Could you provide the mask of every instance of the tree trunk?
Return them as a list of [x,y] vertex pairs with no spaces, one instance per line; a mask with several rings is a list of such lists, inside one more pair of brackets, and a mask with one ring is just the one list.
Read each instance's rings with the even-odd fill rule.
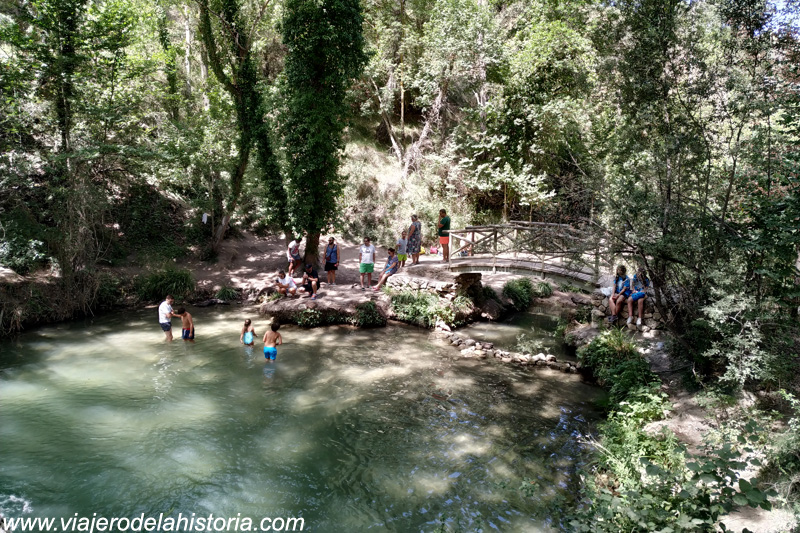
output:
[[308,232],[306,239],[306,244],[304,256],[304,262],[307,264],[312,264],[315,268],[319,268],[319,245],[321,233],[317,232],[313,233]]

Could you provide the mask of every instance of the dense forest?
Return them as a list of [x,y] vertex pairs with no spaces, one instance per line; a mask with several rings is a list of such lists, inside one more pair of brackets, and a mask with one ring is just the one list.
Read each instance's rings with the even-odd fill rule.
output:
[[[108,269],[131,259],[150,265],[194,253],[212,261],[222,241],[244,230],[260,234],[307,234],[306,257],[317,258],[320,235],[330,232],[385,240],[413,212],[432,225],[442,205],[450,210],[455,226],[512,220],[572,223],[594,233],[609,258],[645,267],[653,281],[655,306],[669,319],[675,351],[687,360],[695,386],[734,398],[744,390],[765,393],[791,420],[767,465],[786,502],[793,502],[800,468],[800,400],[796,399],[800,327],[800,1],[751,0],[558,1],[554,0],[264,0],[3,0],[0,9],[0,264],[23,276],[52,275],[58,286],[46,294],[4,286],[0,295],[0,330],[7,335],[28,321],[61,319],[115,302],[123,283]],[[738,459],[724,449],[702,461],[680,461],[666,442],[645,435],[622,420],[650,421],[661,407],[651,390],[638,397],[647,414],[619,414],[606,443],[605,468],[616,481],[587,483],[593,503],[565,527],[580,530],[708,530],[734,503],[767,506],[768,489],[738,485],[735,492],[724,472]],[[647,475],[636,475],[638,458],[648,458]],[[697,487],[698,471],[708,484]]]

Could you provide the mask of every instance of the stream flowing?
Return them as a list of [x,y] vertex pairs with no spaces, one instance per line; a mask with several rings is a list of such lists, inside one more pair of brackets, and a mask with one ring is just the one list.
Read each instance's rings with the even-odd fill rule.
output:
[[[292,325],[280,328],[284,340],[275,363],[265,363],[259,344],[249,349],[238,342],[243,319],[252,318],[261,337],[268,323],[249,308],[227,307],[194,310],[196,341],[165,343],[153,309],[118,312],[100,317],[34,329],[0,345],[0,513],[10,516],[82,516],[129,517],[166,515],[239,517],[303,517],[306,531],[432,531],[444,524],[452,531],[549,531],[552,505],[576,493],[575,469],[588,457],[582,438],[601,415],[595,406],[603,392],[574,376],[547,370],[531,371],[489,360],[461,359],[457,350],[425,330],[397,324],[367,331],[343,326],[305,330]],[[505,325],[496,340],[513,339],[513,329],[530,332],[530,325]],[[492,337],[492,324],[465,328],[475,338]],[[547,330],[538,317],[536,331]]]

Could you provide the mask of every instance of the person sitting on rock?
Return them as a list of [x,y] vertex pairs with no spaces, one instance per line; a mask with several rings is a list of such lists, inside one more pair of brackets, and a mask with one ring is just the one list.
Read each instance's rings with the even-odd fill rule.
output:
[[296,295],[297,288],[294,280],[291,276],[286,274],[282,269],[278,274],[278,278],[276,280],[276,285],[277,291],[285,297],[289,295],[293,296]]
[[626,274],[626,267],[622,265],[618,265],[615,278],[613,291],[609,299],[609,307],[611,315],[608,320],[612,323],[616,322],[618,313],[622,309],[626,299],[630,296],[631,292],[630,287],[630,279]]
[[638,318],[636,324],[638,326],[642,324],[643,311],[646,298],[647,298],[646,289],[650,287],[650,281],[646,274],[644,268],[639,268],[637,272],[634,276],[631,283],[632,293],[628,301],[628,306],[629,316],[627,320],[627,324],[631,324],[633,319],[633,303],[638,301]]
[[389,256],[388,257],[387,262],[381,274],[379,282],[372,290],[377,291],[385,284],[389,277],[396,273],[399,267],[399,261],[394,248],[389,248],[388,251]]
[[316,300],[317,296],[317,291],[319,287],[319,276],[316,270],[314,269],[312,264],[305,264],[305,270],[302,281],[302,288],[309,296],[310,294],[312,300]]

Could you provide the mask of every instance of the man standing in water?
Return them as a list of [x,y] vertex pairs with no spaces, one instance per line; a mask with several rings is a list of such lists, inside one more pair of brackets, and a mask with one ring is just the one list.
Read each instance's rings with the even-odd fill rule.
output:
[[174,299],[171,295],[167,295],[164,301],[159,305],[158,312],[158,318],[161,328],[165,333],[167,342],[171,342],[173,339],[171,328],[171,318],[178,315],[173,314],[172,303],[174,303]]

